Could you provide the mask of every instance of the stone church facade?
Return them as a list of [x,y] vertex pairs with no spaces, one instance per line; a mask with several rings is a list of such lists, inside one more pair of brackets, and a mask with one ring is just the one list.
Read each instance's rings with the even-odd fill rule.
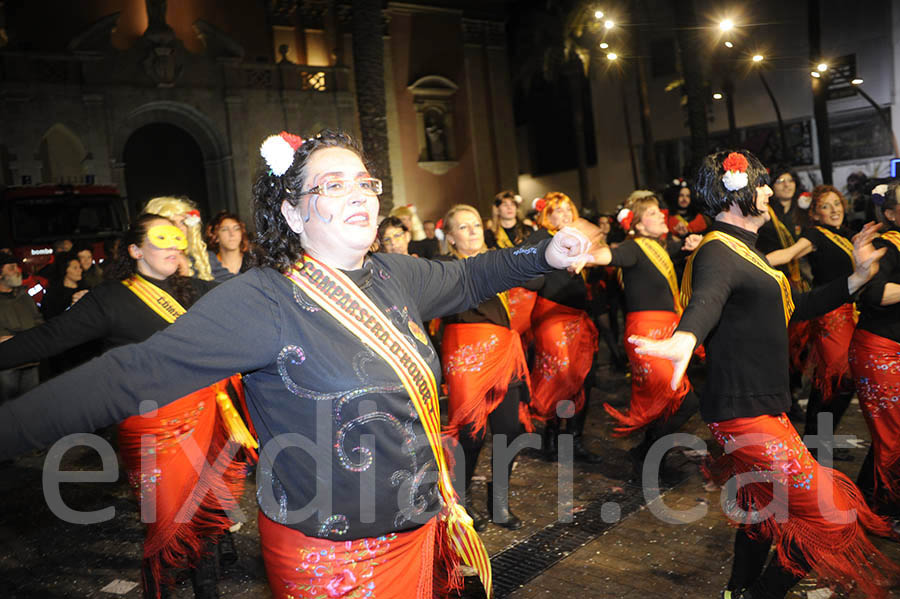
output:
[[[22,4],[0,16],[0,186],[61,182],[114,184],[127,199],[132,215],[151,195],[180,194],[195,196],[206,218],[226,208],[249,220],[252,183],[260,164],[258,146],[266,136],[284,129],[306,135],[327,126],[359,133],[349,28],[350,3],[337,0],[271,0],[266,2],[195,0],[87,0],[76,3],[62,1]],[[423,217],[439,217],[452,203],[465,202],[487,207],[494,192],[515,185],[518,173],[503,22],[506,1],[466,2],[387,3],[384,13],[387,116],[395,204],[416,203]]]

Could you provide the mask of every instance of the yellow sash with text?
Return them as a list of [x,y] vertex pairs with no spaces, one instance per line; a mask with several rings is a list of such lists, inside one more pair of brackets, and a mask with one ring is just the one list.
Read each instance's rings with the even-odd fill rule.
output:
[[826,228],[821,226],[816,226],[816,229],[820,231],[824,235],[833,243],[846,253],[850,259],[853,264],[853,246],[852,242],[841,235],[837,234]]
[[409,340],[395,326],[378,306],[345,274],[322,263],[309,256],[304,256],[303,261],[296,264],[286,276],[343,327],[384,360],[399,378],[411,399],[428,438],[439,473],[438,485],[445,506],[441,516],[445,523],[454,549],[464,562],[477,571],[488,597],[492,597],[492,578],[490,560],[482,542],[472,527],[472,521],[459,502],[453,488],[441,441],[440,413],[436,380],[429,366]]
[[737,239],[720,231],[713,231],[706,234],[692,255],[688,258],[681,286],[681,297],[683,305],[688,306],[692,293],[692,269],[693,261],[700,249],[709,242],[718,241],[774,279],[778,284],[781,291],[785,325],[789,322],[794,309],[790,284],[785,275],[780,271],[771,267],[768,263],[745,244]]
[[635,237],[634,240],[651,262],[667,281],[673,296],[675,311],[680,317],[683,311],[674,265],[666,250],[655,240],[643,237]]
[[[121,282],[152,310],[169,324],[174,323],[177,318],[184,314],[186,310],[180,303],[164,290],[143,278],[138,273]],[[215,385],[216,399],[224,424],[229,433],[230,438],[246,448],[258,448],[258,443],[246,427],[240,415],[235,408],[229,396],[217,381]]]

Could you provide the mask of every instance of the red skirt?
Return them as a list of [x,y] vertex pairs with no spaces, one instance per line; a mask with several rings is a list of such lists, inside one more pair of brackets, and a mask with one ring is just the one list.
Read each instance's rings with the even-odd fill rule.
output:
[[832,400],[842,378],[849,374],[850,367],[848,357],[851,340],[855,329],[855,322],[853,304],[847,303],[810,322],[810,334],[811,348],[809,360],[814,369],[814,384],[823,394],[823,403],[827,404]]
[[[441,348],[445,379],[449,390],[449,425],[446,432],[454,437],[458,437],[459,429],[465,425],[474,424],[474,433],[478,434],[485,429],[488,415],[496,409],[504,399],[510,382],[515,379],[523,380],[530,386],[528,369],[519,334],[512,329],[488,323],[462,323],[445,326]],[[523,404],[518,407],[520,420],[528,432],[534,431],[527,404]]]
[[[899,569],[872,544],[866,532],[882,536],[891,536],[891,525],[869,509],[855,485],[842,473],[822,466],[813,458],[786,415],[734,419],[709,424],[710,431],[726,453],[709,467],[709,472],[717,482],[722,483],[733,476],[748,473],[766,473],[772,478],[767,482],[738,483],[737,504],[730,504],[729,516],[752,536],[772,540],[780,563],[787,569],[799,575],[805,575],[805,565],[792,550],[796,550],[824,583],[837,585],[847,590],[857,586],[869,596],[883,597]],[[772,510],[760,523],[748,516],[748,505],[757,510]]]
[[239,375],[194,392],[158,409],[153,416],[141,415],[128,418],[119,425],[120,452],[130,481],[141,503],[142,519],[147,526],[143,552],[144,565],[157,579],[172,583],[165,570],[169,568],[185,568],[198,561],[207,545],[233,524],[224,511],[235,509],[243,492],[246,473],[241,447],[231,441],[217,405],[216,396],[219,389],[230,382],[240,394],[242,388]]
[[532,392],[532,413],[542,421],[556,417],[557,402],[573,399],[576,412],[582,409],[585,399],[583,384],[592,364],[598,345],[598,334],[595,326],[586,312],[558,304],[538,296],[533,313],[532,326],[535,337],[535,361],[531,370]]
[[853,337],[849,354],[850,367],[855,382],[860,404],[872,438],[875,462],[875,484],[886,488],[888,496],[894,501],[900,501],[900,344],[891,340],[857,328]]
[[789,354],[791,369],[795,372],[802,372],[807,354],[807,349],[810,337],[810,325],[809,321],[791,321],[788,326]]
[[679,318],[675,312],[661,311],[637,311],[626,314],[625,335],[625,348],[631,365],[632,383],[632,394],[628,414],[623,414],[608,404],[604,404],[607,413],[615,419],[618,425],[614,432],[614,436],[625,436],[643,428],[658,419],[667,419],[678,410],[685,396],[691,388],[687,376],[683,377],[677,390],[673,391],[670,385],[673,373],[672,363],[667,360],[635,353],[635,346],[627,340],[633,335],[648,337],[652,339],[664,339],[671,336],[678,324]]
[[337,541],[308,536],[296,530],[274,522],[260,512],[258,519],[263,558],[270,587],[274,599],[313,599],[337,597],[391,599],[429,599],[433,597],[436,532],[440,525],[436,519],[415,530],[384,535],[379,537]]
[[509,290],[509,299],[510,327],[521,335],[525,335],[531,327],[532,312],[537,299],[537,293],[520,287],[516,287]]

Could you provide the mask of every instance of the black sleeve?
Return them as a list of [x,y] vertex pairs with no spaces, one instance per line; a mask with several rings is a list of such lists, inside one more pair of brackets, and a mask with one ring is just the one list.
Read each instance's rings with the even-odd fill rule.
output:
[[681,239],[677,241],[671,238],[666,239],[666,250],[670,258],[674,263],[684,259],[685,254],[682,250],[685,240]]
[[81,366],[57,377],[16,399],[0,405],[0,459],[9,458],[29,449],[44,447],[69,433],[91,431],[113,424],[138,413],[141,401],[150,400],[161,406],[237,372],[250,372],[272,363],[281,347],[281,311],[274,294],[272,281],[255,269],[220,286],[202,298],[175,323],[141,343],[116,348]]
[[846,278],[840,278],[804,293],[794,294],[793,299],[795,308],[790,321],[809,320],[825,314],[848,302],[850,298],[848,287],[848,282]]
[[109,322],[108,315],[97,295],[98,291],[90,291],[68,310],[49,320],[44,324],[14,335],[12,339],[0,344],[0,370],[11,368],[19,365],[37,361],[56,355],[90,340],[107,337],[109,330]]
[[692,266],[692,296],[683,313],[677,330],[693,333],[698,344],[702,343],[719,321],[723,309],[732,291],[732,275],[734,269],[732,252],[720,243],[708,243],[695,254]]
[[546,263],[545,250],[551,241],[547,240],[535,246],[507,248],[490,251],[465,260],[446,261],[424,260],[387,254],[379,256],[387,262],[399,261],[398,268],[391,266],[390,271],[393,276],[400,276],[405,279],[403,283],[418,308],[423,321],[449,314],[455,314],[473,308],[497,293],[522,284],[553,269]]
[[859,301],[863,304],[874,307],[881,307],[885,287],[887,283],[892,282],[894,274],[900,265],[900,252],[886,242],[880,239],[875,239],[872,244],[878,249],[887,246],[889,251],[879,260],[879,271],[864,287],[859,296]]
[[614,248],[610,248],[611,256],[610,266],[629,268],[636,265],[642,252],[636,242],[629,240]]

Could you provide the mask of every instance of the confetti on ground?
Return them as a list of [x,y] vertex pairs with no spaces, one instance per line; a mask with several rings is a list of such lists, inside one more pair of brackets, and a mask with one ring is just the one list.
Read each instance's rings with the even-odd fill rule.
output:
[[116,579],[101,589],[102,592],[119,595],[125,595],[140,584],[138,582]]

